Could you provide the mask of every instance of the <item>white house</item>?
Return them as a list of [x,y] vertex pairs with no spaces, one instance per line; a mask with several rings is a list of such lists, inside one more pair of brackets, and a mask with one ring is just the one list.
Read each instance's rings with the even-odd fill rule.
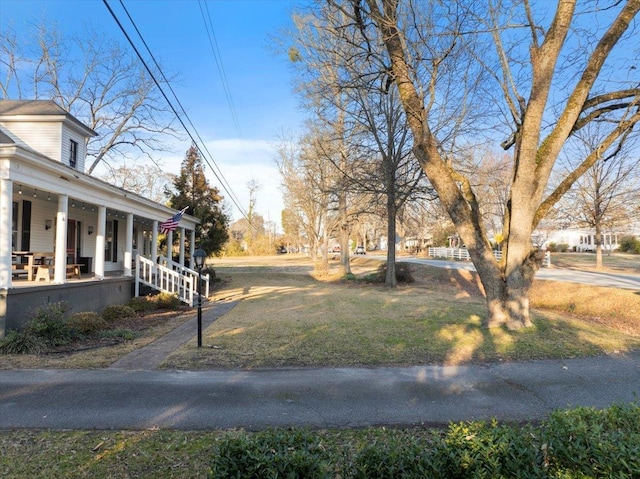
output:
[[[99,310],[108,304],[125,301],[132,296],[137,257],[157,264],[158,224],[174,215],[176,211],[84,173],[87,140],[97,134],[52,101],[20,101],[0,100],[0,338],[6,330],[22,325],[28,308],[65,299],[76,306],[78,311]],[[197,218],[184,214],[175,233],[180,237],[180,264],[184,272],[185,258],[194,261],[185,249],[185,241],[194,246]],[[173,233],[169,233],[169,244],[173,244]]]
[[[533,235],[541,241],[543,248],[547,248],[550,243],[558,245],[567,245],[568,251],[587,252],[596,252],[596,238],[594,230],[578,229],[565,229],[550,232],[545,234],[539,233]],[[601,234],[601,244],[603,250],[616,250],[619,246],[618,240],[625,235],[618,232],[606,231]]]

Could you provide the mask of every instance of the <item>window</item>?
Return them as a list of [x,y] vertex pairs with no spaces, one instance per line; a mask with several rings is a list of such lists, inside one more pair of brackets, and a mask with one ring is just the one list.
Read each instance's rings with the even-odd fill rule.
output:
[[77,158],[78,144],[75,140],[70,140],[69,164],[69,165],[74,168],[75,168],[77,164]]

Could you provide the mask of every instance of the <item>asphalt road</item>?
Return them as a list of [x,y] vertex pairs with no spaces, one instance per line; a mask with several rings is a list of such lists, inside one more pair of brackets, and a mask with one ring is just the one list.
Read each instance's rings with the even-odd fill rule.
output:
[[[541,268],[536,274],[535,279],[559,281],[574,283],[589,284],[598,286],[613,287],[636,290],[640,290],[640,275],[606,273],[596,272],[589,272],[564,269],[556,269],[552,267],[550,268]],[[401,257],[399,261],[421,264],[450,269],[462,269],[471,271],[475,271],[474,264],[468,261],[433,260],[407,257]],[[382,255],[375,258],[385,259]]]
[[93,429],[130,429],[163,428],[188,430],[242,428],[256,430],[268,427],[306,426],[316,428],[346,428],[376,425],[441,425],[464,420],[497,418],[501,420],[520,421],[541,419],[554,409],[579,405],[605,407],[614,403],[638,400],[640,392],[640,354],[617,355],[567,360],[549,360],[466,366],[419,366],[404,368],[337,368],[252,371],[201,371],[43,370],[0,370],[0,428]]

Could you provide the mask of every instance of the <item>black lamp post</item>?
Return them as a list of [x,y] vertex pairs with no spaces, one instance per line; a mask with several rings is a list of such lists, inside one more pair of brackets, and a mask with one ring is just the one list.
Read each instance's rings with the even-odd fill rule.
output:
[[197,338],[197,344],[198,348],[202,347],[202,308],[201,285],[201,272],[205,262],[206,254],[204,250],[197,248],[193,253],[193,257],[196,266],[198,270],[198,288],[197,286],[198,302],[197,327],[198,327]]

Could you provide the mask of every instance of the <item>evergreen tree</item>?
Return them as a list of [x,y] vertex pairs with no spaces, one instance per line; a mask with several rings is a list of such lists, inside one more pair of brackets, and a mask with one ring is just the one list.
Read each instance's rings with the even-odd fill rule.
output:
[[169,192],[169,202],[172,208],[179,210],[188,207],[186,213],[199,218],[201,222],[196,229],[196,236],[199,240],[199,246],[209,255],[219,253],[228,239],[228,227],[229,219],[223,210],[222,205],[223,198],[216,187],[210,187],[204,172],[203,163],[198,150],[193,144],[187,152],[181,166],[180,173],[173,181],[173,192]]

